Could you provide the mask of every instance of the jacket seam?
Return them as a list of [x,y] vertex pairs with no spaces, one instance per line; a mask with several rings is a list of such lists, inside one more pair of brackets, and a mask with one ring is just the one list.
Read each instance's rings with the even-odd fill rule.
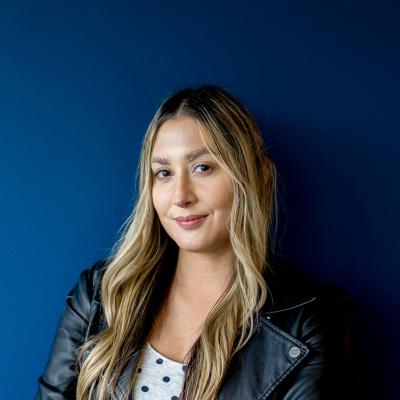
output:
[[292,310],[297,308],[308,304],[315,301],[317,298],[318,297],[314,296],[312,298],[302,302],[289,307],[278,309],[276,310],[266,311],[265,314],[273,314],[286,311]]

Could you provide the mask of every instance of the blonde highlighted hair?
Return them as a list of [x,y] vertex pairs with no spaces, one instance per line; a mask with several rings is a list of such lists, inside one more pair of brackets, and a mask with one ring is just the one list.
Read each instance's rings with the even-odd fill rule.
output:
[[107,400],[111,398],[121,374],[134,353],[141,352],[154,322],[172,278],[176,264],[178,248],[161,225],[152,203],[152,175],[150,165],[151,154],[159,128],[167,120],[176,116],[189,116],[197,121],[204,144],[219,164],[231,176],[234,192],[228,229],[234,256],[232,280],[208,315],[200,335],[192,347],[180,400],[211,400],[216,398],[232,358],[248,341],[258,324],[258,313],[267,299],[267,287],[263,275],[273,247],[276,224],[276,169],[268,154],[261,134],[254,119],[242,104],[221,87],[207,85],[196,88],[186,88],[175,93],[160,106],[150,123],[142,144],[139,173],[139,195],[132,213],[125,222],[123,232],[111,252],[102,281],[102,305],[108,327],[80,347],[79,361],[87,348],[93,348],[85,361],[78,366],[77,400]]

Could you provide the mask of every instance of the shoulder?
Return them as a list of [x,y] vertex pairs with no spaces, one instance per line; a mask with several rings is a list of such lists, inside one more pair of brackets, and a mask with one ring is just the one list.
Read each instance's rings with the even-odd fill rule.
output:
[[90,301],[94,300],[98,300],[99,292],[101,285],[101,281],[105,271],[108,265],[108,259],[99,259],[89,266],[81,271],[78,281],[74,288],[71,292],[78,291],[81,295],[85,295]]
[[88,280],[95,284],[101,279],[109,263],[109,260],[105,258],[96,261],[88,268],[82,272],[88,271],[87,272]]
[[108,264],[107,259],[99,259],[90,266],[82,270],[77,281],[67,295],[67,305],[88,322],[90,321],[91,312],[95,304],[101,304],[101,281]]
[[270,267],[265,270],[264,277],[268,289],[267,300],[261,312],[263,315],[271,317],[285,312],[296,311],[300,311],[306,308],[315,312],[329,310],[335,313],[342,311],[349,306],[350,298],[349,294],[342,288],[337,285],[323,282],[305,272],[298,269],[281,258],[276,257],[270,262]]
[[305,272],[298,269],[281,258],[275,257],[266,268],[263,275],[268,288],[268,300],[263,310],[270,312],[274,312],[284,308],[288,308],[316,297],[320,297],[323,291],[324,284]]
[[81,271],[79,278],[77,282],[68,295],[67,302],[69,305],[79,312],[86,322],[85,331],[83,335],[85,343],[89,338],[98,333],[106,327],[105,317],[103,310],[101,292],[101,284],[103,275],[107,268],[109,263],[109,259],[99,259],[85,269]]
[[[323,282],[292,266],[282,259],[275,258],[271,263],[271,267],[265,271],[264,276],[268,289],[267,300],[260,313],[262,319],[267,320],[288,333],[300,339],[312,328],[318,331],[329,344],[337,347],[346,345],[343,341],[348,340],[350,327],[349,323],[351,311],[351,300],[349,294],[342,288],[336,285]],[[333,340],[341,340],[340,344],[332,344]]]

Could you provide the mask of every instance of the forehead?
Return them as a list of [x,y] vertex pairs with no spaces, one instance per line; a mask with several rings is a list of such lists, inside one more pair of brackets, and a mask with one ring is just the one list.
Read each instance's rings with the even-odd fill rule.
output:
[[198,149],[204,147],[204,143],[201,136],[198,121],[193,118],[185,116],[180,116],[178,117],[174,117],[164,122],[158,130],[152,151],[152,155],[166,155],[167,153],[176,154],[182,152],[186,153],[191,150]]

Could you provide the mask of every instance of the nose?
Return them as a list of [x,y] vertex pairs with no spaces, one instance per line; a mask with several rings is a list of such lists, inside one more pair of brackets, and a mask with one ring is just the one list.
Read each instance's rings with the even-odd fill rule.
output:
[[173,199],[173,204],[179,207],[188,207],[196,201],[196,197],[193,190],[190,180],[185,176],[177,176],[174,190]]

